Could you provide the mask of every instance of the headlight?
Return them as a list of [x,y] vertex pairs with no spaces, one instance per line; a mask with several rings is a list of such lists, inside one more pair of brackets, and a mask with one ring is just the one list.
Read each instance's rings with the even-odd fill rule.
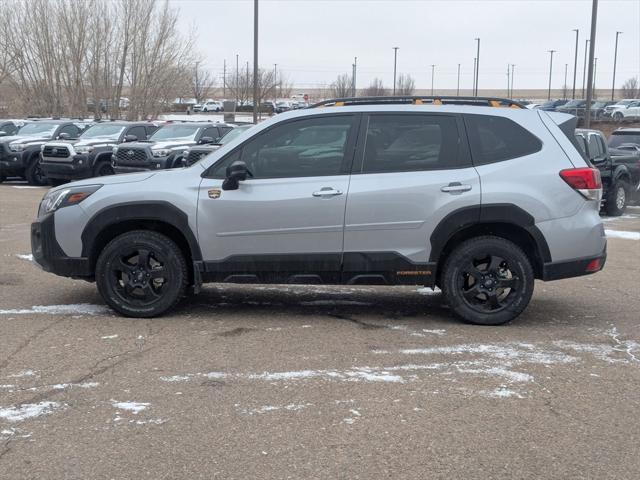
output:
[[152,149],[152,155],[155,157],[161,157],[168,156],[171,152],[171,150],[169,149]]
[[96,147],[92,146],[88,146],[84,145],[86,146],[74,146],[74,150],[79,154],[86,154],[91,153],[94,149]]
[[83,186],[74,187],[48,192],[42,199],[39,210],[39,215],[53,212],[64,207],[78,204],[102,187],[102,185],[89,185]]
[[25,145],[23,144],[16,143],[13,143],[9,144],[9,149],[14,152],[20,152],[24,150],[25,149]]

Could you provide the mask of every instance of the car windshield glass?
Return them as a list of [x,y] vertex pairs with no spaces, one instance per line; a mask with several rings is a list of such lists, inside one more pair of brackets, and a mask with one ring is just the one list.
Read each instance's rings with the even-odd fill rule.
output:
[[124,129],[125,127],[120,125],[102,124],[98,124],[91,127],[84,132],[81,136],[82,139],[91,138],[103,138],[117,139]]
[[640,145],[640,132],[634,132],[632,133],[613,133],[610,137],[608,142],[609,146],[614,148],[619,146],[623,144],[636,144]]
[[191,141],[195,140],[196,134],[201,127],[197,126],[181,125],[169,125],[161,128],[151,136],[150,140],[154,141],[167,140],[180,140]]
[[556,101],[555,100],[551,100],[546,102],[545,102],[540,106],[543,107],[551,107],[555,105],[556,103]]
[[36,122],[32,123],[28,123],[21,128],[19,132],[21,136],[49,136],[53,134],[56,129],[59,125],[55,123],[45,123]]
[[243,126],[241,127],[237,127],[230,131],[225,135],[222,138],[218,143],[221,145],[225,145],[239,136],[251,127],[252,126]]

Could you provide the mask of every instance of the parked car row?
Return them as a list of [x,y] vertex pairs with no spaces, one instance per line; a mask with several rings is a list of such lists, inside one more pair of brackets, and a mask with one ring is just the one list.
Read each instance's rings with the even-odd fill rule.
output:
[[[591,118],[595,120],[600,120],[611,119],[619,123],[640,120],[640,100],[632,99],[615,101],[607,101],[593,100],[591,106]],[[541,104],[529,104],[528,107],[545,111],[554,111],[573,114],[580,119],[584,118],[587,102],[583,99],[567,100],[569,99],[553,99]]]
[[101,121],[85,122],[68,119],[45,119],[20,121],[8,120],[0,122],[0,182],[9,177],[23,177],[32,185],[59,184],[67,181],[114,174],[181,167],[186,163],[189,148],[193,146],[204,147],[211,151],[219,147],[222,138],[237,126],[233,124],[205,122],[145,122]]

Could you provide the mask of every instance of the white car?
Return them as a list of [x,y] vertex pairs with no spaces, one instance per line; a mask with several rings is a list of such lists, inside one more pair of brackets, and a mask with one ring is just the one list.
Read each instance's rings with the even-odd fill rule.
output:
[[632,121],[640,119],[640,100],[634,100],[630,101],[622,101],[617,104],[610,106],[614,108],[612,108],[611,113],[611,117],[614,121],[619,122]]
[[209,100],[203,103],[194,105],[194,111],[211,112],[218,112],[223,111],[223,106],[222,102],[218,101]]

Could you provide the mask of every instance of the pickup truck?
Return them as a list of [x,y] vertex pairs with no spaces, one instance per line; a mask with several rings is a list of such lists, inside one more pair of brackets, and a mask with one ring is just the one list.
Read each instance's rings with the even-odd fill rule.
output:
[[603,187],[603,198],[602,209],[607,215],[618,216],[623,214],[628,203],[639,195],[640,183],[640,154],[631,151],[609,148],[602,132],[598,130],[576,129],[575,134],[578,143],[591,163],[600,170]]

